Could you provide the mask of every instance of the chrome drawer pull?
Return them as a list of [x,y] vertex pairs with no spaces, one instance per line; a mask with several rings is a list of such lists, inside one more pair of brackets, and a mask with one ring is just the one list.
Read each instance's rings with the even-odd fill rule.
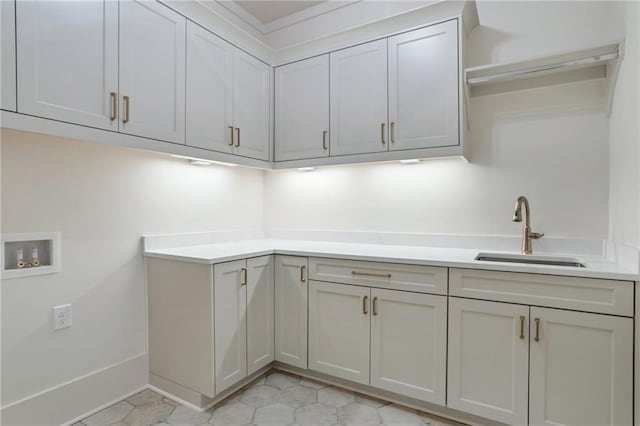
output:
[[386,274],[369,273],[365,272],[359,272],[354,270],[354,271],[351,272],[352,275],[358,275],[371,277],[375,277],[382,278],[391,279],[391,275],[390,273]]

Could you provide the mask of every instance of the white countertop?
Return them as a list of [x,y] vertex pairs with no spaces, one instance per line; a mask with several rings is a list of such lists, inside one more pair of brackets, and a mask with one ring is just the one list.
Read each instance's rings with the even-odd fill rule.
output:
[[277,254],[347,259],[436,266],[520,272],[634,281],[640,279],[637,274],[616,263],[597,256],[578,256],[586,262],[587,268],[477,261],[473,259],[482,250],[381,244],[317,241],[277,239],[252,239],[240,241],[225,242],[157,249],[147,249],[144,256],[205,264],[211,264],[271,254]]

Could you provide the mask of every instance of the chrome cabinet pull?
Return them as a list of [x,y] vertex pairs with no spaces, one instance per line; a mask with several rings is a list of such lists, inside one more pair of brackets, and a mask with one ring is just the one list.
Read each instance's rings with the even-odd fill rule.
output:
[[326,150],[328,149],[327,143],[326,139],[328,131],[327,133],[326,129],[324,132],[323,130],[323,149]]
[[536,342],[540,341],[540,320],[539,318],[535,318],[535,335],[534,339]]
[[306,265],[302,265],[300,268],[300,280],[302,283],[306,282],[305,275],[305,273]]
[[372,314],[375,316],[377,316],[377,303],[378,297],[374,297],[372,301]]
[[125,124],[129,122],[130,99],[129,97],[130,96],[123,96],[124,109],[125,109],[124,113],[124,117],[123,122]]
[[247,285],[247,277],[248,273],[247,268],[241,268],[241,272],[243,277],[242,280],[240,284],[242,286]]
[[363,311],[363,314],[366,315],[368,314],[367,306],[368,296],[364,296],[363,299],[363,303],[362,307]]
[[235,128],[236,132],[236,142],[235,147],[240,147],[240,128]]
[[386,144],[385,139],[385,134],[384,136],[385,130],[385,123],[381,123],[381,142],[384,146],[385,142]]
[[524,339],[525,337],[524,333],[525,321],[525,316],[520,316],[520,339]]
[[117,118],[117,96],[116,92],[110,92],[111,102],[111,113],[110,120],[114,122]]
[[365,276],[383,278],[389,279],[391,278],[391,274],[390,273],[386,274],[369,273],[365,272],[361,272],[353,270],[351,273],[353,276],[358,275]]
[[395,142],[395,135],[394,137],[395,129],[395,122],[391,122],[390,125],[390,139],[392,144],[396,143]]
[[234,127],[232,126],[228,126],[228,127],[230,130],[230,140],[228,144],[229,146],[233,146],[234,144]]

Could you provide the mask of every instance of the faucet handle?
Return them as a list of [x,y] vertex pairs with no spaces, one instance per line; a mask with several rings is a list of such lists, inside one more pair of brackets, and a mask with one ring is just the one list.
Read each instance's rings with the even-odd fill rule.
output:
[[546,234],[542,233],[534,232],[530,232],[529,235],[530,238],[533,239],[539,239],[541,238]]

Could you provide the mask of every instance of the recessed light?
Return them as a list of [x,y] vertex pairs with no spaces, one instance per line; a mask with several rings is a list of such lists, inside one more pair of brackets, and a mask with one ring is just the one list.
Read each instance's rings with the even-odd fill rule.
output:
[[416,164],[420,162],[420,160],[418,159],[406,159],[404,160],[400,160],[400,163],[403,164],[407,165],[410,164]]
[[310,172],[315,170],[315,167],[301,167],[296,170],[303,172]]

